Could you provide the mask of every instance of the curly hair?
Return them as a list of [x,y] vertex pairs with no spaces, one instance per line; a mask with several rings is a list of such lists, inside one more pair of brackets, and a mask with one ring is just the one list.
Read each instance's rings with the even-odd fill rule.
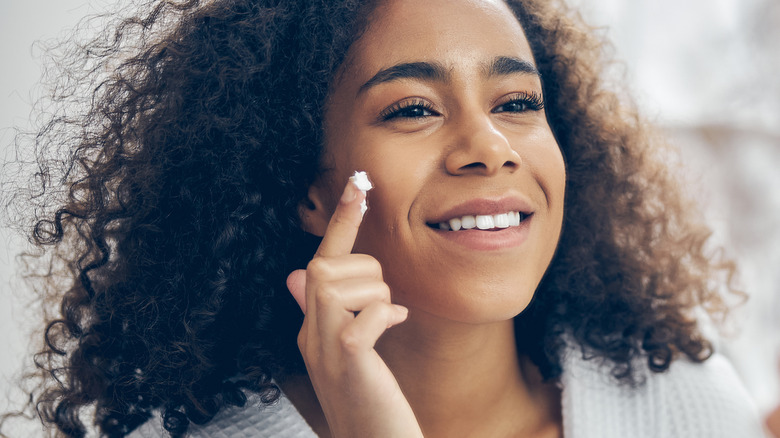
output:
[[[246,404],[246,391],[257,393],[266,404],[280,397],[276,382],[305,371],[295,340],[303,316],[283,284],[287,274],[310,260],[318,241],[302,231],[296,209],[319,170],[323,138],[322,117],[330,86],[349,49],[368,23],[374,2],[319,0],[283,1],[263,0],[151,1],[133,17],[123,19],[112,31],[69,54],[64,83],[90,83],[90,102],[80,115],[56,113],[35,137],[42,188],[31,200],[50,204],[65,186],[64,196],[54,209],[39,209],[31,237],[45,251],[44,296],[59,303],[59,315],[48,319],[44,346],[35,358],[40,389],[31,393],[31,404],[43,421],[68,438],[86,436],[83,416],[89,414],[103,436],[124,437],[159,410],[168,433],[182,437],[191,423],[204,424],[226,406]],[[561,375],[561,353],[567,336],[589,355],[611,365],[613,377],[627,384],[637,383],[637,358],[655,372],[664,371],[680,353],[695,361],[705,360],[713,349],[698,329],[694,311],[702,307],[718,316],[727,310],[713,279],[723,272],[730,288],[731,264],[713,260],[704,249],[710,232],[695,221],[658,148],[662,144],[648,124],[605,81],[606,45],[563,5],[542,0],[508,0],[525,30],[542,77],[548,120],[563,152],[568,174],[564,227],[556,254],[529,307],[515,319],[520,352],[529,356],[549,380]],[[55,88],[54,101],[72,103],[80,100],[76,87]],[[64,162],[47,161],[46,151],[68,151]],[[55,166],[62,168],[62,184],[52,184]]]

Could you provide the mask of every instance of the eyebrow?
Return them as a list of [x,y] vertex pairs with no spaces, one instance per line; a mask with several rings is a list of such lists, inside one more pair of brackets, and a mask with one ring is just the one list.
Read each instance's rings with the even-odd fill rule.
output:
[[487,77],[496,76],[501,76],[515,74],[523,74],[541,76],[541,75],[535,66],[530,62],[518,58],[501,56],[494,59],[485,69],[485,73]]
[[[381,70],[360,87],[357,94],[362,94],[366,90],[382,83],[405,79],[416,79],[430,81],[447,81],[450,72],[442,64],[434,62],[411,62],[398,64]],[[528,61],[513,57],[499,56],[489,63],[482,66],[483,74],[488,77],[518,74],[541,76],[535,66]]]
[[449,76],[444,66],[438,63],[426,62],[412,62],[399,64],[381,70],[359,88],[358,94],[362,93],[366,90],[379,84],[404,79],[414,79],[438,81],[443,81]]

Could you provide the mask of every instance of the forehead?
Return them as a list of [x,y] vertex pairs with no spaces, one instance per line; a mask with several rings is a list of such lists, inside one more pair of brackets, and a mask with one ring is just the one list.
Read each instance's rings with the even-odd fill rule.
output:
[[426,61],[436,61],[448,66],[500,56],[521,58],[533,63],[533,56],[521,25],[503,0],[388,0],[379,4],[369,17],[369,22],[365,32],[350,50],[348,69],[359,76],[370,75],[387,66],[403,62]]

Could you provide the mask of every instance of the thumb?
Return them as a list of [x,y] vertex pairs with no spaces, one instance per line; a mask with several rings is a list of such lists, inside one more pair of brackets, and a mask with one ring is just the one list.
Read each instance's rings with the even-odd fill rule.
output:
[[287,278],[286,284],[293,297],[301,308],[304,314],[306,313],[306,298],[305,294],[306,282],[306,271],[302,269],[299,269],[292,272]]

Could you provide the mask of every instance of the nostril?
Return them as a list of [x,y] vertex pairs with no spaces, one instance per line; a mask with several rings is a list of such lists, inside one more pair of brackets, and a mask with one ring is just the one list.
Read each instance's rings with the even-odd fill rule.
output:
[[461,169],[483,169],[487,167],[484,163],[478,162],[475,162],[468,164],[461,167]]
[[522,162],[519,155],[504,137],[498,139],[494,136],[486,137],[481,134],[467,140],[447,153],[445,160],[445,166],[448,172],[454,175],[465,174],[480,174],[489,175],[502,170],[513,172],[520,168]]
[[517,160],[507,160],[504,164],[504,166],[509,168],[514,169],[518,168],[520,165],[520,161],[519,159]]

